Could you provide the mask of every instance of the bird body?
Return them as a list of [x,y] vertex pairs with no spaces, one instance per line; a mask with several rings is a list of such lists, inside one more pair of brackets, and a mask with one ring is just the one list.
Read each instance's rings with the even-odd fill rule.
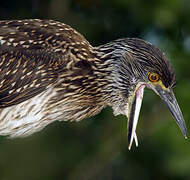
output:
[[22,21],[2,21],[0,24],[0,55],[1,59],[0,66],[0,75],[1,79],[0,86],[0,106],[1,110],[0,117],[0,135],[8,135],[12,137],[25,136],[41,129],[48,124],[56,120],[74,120],[78,121],[87,117],[97,114],[105,106],[105,102],[99,97],[101,89],[97,86],[102,84],[100,79],[106,74],[97,73],[93,70],[96,68],[95,60],[97,59],[91,47],[84,37],[68,26],[58,22],[46,20],[26,20]]
[[[87,117],[95,115],[108,105],[112,107],[115,115],[122,114],[127,115],[129,120],[128,128],[130,145],[134,138],[137,144],[136,132],[135,131],[143,95],[143,91],[145,87],[152,88],[166,103],[165,96],[161,90],[169,93],[173,99],[172,88],[175,82],[175,76],[169,61],[158,48],[140,39],[130,38],[121,39],[96,47],[91,46],[89,42],[79,33],[68,25],[52,20],[44,20],[35,19],[31,20],[22,20],[0,21],[0,135],[6,135],[12,137],[20,137],[29,135],[40,130],[50,123],[57,120],[72,121],[79,121]],[[179,111],[175,118],[180,119],[178,124],[184,133],[187,134],[181,112],[177,104],[173,109]],[[174,97],[175,104],[177,102]]]

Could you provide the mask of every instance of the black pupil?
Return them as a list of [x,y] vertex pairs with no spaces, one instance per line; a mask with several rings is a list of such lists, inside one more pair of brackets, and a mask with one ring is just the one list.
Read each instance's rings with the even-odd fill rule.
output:
[[152,75],[151,78],[153,80],[157,80],[157,76],[156,75]]

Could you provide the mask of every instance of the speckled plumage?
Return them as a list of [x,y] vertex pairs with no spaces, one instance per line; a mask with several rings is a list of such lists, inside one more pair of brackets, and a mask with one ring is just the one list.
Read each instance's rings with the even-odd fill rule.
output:
[[[101,88],[97,88],[98,85],[96,80],[100,77],[92,70],[97,67],[94,64],[95,55],[90,45],[85,38],[69,26],[52,20],[25,20],[21,21],[0,21],[0,55],[1,59],[0,64],[0,106],[1,110],[0,121],[0,134],[5,135],[9,135],[13,137],[27,135],[34,132],[55,120],[81,120],[87,116],[94,115],[104,107],[105,103],[100,102],[102,98],[96,98],[92,95],[98,94]],[[31,113],[33,109],[37,109],[35,113]],[[38,103],[34,103],[37,96]],[[19,112],[15,114],[15,108]],[[43,99],[45,94],[46,101]],[[89,81],[91,82],[89,86]]]
[[112,107],[115,115],[120,114],[125,114],[129,107],[128,101],[137,84],[147,82],[147,76],[148,72],[155,72],[159,74],[163,83],[166,88],[174,86],[175,77],[169,61],[162,53],[161,51],[145,41],[138,39],[120,39],[98,47],[92,47],[86,39],[82,35],[66,24],[51,20],[43,20],[36,19],[32,20],[26,20],[0,21],[0,135],[7,135],[13,137],[26,136],[40,130],[47,125],[55,120],[78,121],[96,114],[100,112],[104,107],[108,105]]

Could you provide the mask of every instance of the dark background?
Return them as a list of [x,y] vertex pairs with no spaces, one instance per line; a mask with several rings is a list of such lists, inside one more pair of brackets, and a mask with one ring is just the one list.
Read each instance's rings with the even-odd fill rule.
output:
[[[0,180],[56,180],[60,179],[77,180],[147,180],[151,179],[158,180],[190,180],[190,144],[189,139],[185,140],[169,112],[161,100],[151,90],[146,90],[137,130],[139,141],[139,148],[133,146],[130,152],[127,148],[127,118],[123,116],[113,117],[111,108],[106,108],[98,115],[92,118],[84,120],[78,123],[60,122],[56,122],[48,126],[42,131],[24,139],[19,139],[11,140],[4,138],[0,138]],[[190,109],[190,92],[189,94],[190,85],[190,0],[150,0],[77,0],[5,0],[0,2],[0,19],[21,19],[38,18],[59,20],[70,25],[84,35],[92,45],[99,45],[118,38],[127,37],[138,37],[149,41],[164,51],[171,60],[177,75],[177,85],[175,93],[185,118],[189,131]]]

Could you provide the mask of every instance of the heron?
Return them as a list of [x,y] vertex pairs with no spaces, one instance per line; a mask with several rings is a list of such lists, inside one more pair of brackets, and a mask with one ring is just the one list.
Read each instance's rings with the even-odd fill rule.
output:
[[108,106],[112,107],[114,115],[124,114],[128,119],[128,126],[127,130],[128,138],[128,147],[130,150],[133,142],[138,146],[136,130],[144,92],[144,88],[150,88],[164,101],[185,137],[187,137],[187,132],[185,122],[183,116],[173,92],[175,81],[175,74],[170,61],[157,47],[141,39],[135,38],[124,38],[112,41],[108,43],[94,47],[86,40],[84,36],[68,25],[54,20],[27,19],[25,20],[8,20],[0,21],[0,135],[12,138],[27,136],[39,131],[54,121],[78,121],[97,114],[104,108]]

